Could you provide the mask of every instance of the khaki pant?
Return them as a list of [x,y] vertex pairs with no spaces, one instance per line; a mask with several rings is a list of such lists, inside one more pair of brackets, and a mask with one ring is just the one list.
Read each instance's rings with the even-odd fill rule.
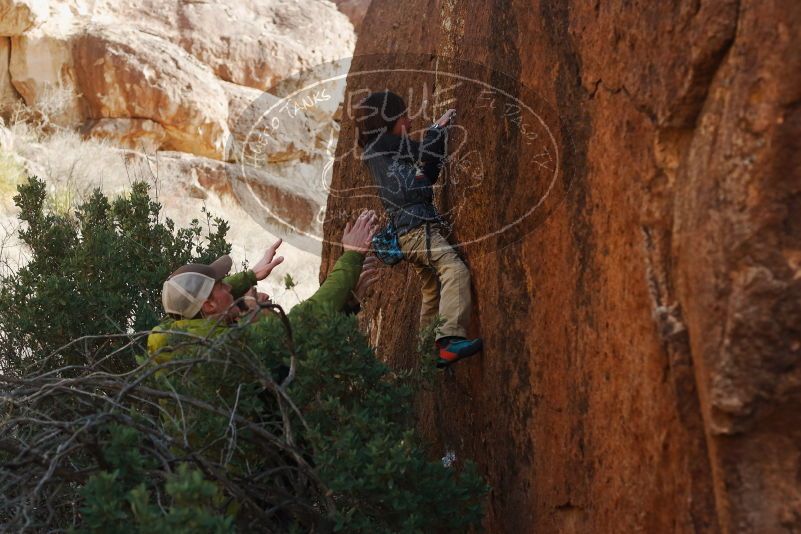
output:
[[442,233],[444,229],[438,225],[428,225],[430,238],[427,244],[425,224],[399,237],[401,248],[407,260],[413,264],[422,281],[422,303],[420,315],[420,327],[425,327],[439,314],[444,319],[444,323],[440,328],[437,339],[448,336],[467,337],[467,328],[471,311],[470,272]]

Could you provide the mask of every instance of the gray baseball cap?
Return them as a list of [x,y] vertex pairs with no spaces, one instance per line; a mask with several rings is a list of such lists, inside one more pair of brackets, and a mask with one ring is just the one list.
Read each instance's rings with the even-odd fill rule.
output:
[[174,271],[163,284],[162,295],[163,307],[167,313],[179,315],[185,318],[195,317],[200,310],[203,304],[209,297],[216,282],[223,279],[231,269],[232,260],[228,254],[220,257],[209,265],[196,263],[187,264]]

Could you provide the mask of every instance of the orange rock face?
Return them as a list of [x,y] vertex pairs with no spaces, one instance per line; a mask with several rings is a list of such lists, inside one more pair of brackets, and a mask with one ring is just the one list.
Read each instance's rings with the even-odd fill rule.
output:
[[[375,196],[351,194],[372,182],[353,154],[354,126],[347,113],[348,97],[358,102],[360,91],[389,89],[407,97],[415,127],[423,128],[448,106],[459,110],[450,163],[441,176],[437,204],[454,221],[455,235],[472,273],[475,306],[472,333],[484,337],[484,353],[438,376],[434,390],[419,398],[420,427],[432,443],[432,458],[449,453],[477,460],[493,489],[487,500],[485,526],[489,532],[787,532],[801,530],[801,104],[801,4],[788,0],[717,0],[701,3],[536,1],[531,2],[373,2],[362,25],[350,74],[325,225],[326,239],[336,243],[348,214],[363,207],[381,208]],[[403,263],[387,269],[361,315],[380,356],[396,367],[410,367],[420,301],[418,277]],[[340,254],[336,245],[324,245],[323,274]]]

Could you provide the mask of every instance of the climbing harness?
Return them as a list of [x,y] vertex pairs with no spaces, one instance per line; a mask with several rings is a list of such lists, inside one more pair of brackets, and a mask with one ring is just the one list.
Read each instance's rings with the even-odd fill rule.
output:
[[394,265],[401,261],[404,257],[403,253],[400,247],[398,235],[391,221],[389,221],[384,228],[375,234],[372,240],[372,246],[376,256],[384,263],[388,265]]

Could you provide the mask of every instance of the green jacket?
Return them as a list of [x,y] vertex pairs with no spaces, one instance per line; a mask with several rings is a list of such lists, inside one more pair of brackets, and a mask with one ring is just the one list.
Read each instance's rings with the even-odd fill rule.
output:
[[[308,299],[292,308],[288,315],[290,319],[302,309],[323,310],[341,310],[358,282],[364,258],[363,254],[347,250],[339,259],[331,272],[318,290]],[[170,333],[170,331],[178,331],[206,338],[216,337],[228,331],[230,326],[208,318],[178,320],[167,318],[154,328],[148,337],[148,354],[155,363],[164,363],[171,360],[181,350],[171,351],[171,345],[187,340],[186,336]],[[240,298],[257,282],[252,270],[226,277],[224,281],[231,285],[231,292],[235,299]],[[260,321],[274,319],[274,316],[259,318]]]

